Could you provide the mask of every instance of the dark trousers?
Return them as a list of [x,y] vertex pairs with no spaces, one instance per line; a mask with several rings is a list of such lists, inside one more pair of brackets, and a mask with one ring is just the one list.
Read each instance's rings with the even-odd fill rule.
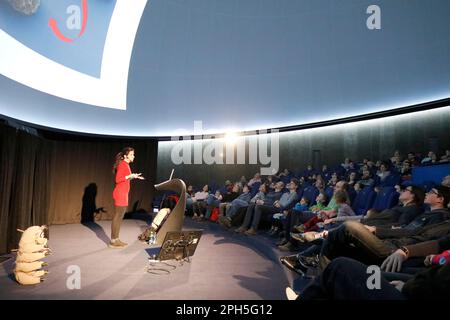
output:
[[193,210],[194,214],[201,215],[205,215],[207,206],[206,201],[198,201],[193,203]]
[[252,204],[248,206],[245,218],[242,226],[248,228],[251,222],[251,228],[257,231],[261,219],[266,219],[270,221],[269,217],[273,216],[273,214],[281,212],[282,209],[271,206],[263,205],[258,205]]
[[379,264],[397,248],[393,245],[381,240],[364,227],[361,223],[353,221],[349,221],[332,230],[330,230],[326,239],[322,244],[321,255],[329,259],[333,259],[340,256],[354,257],[356,259],[365,263],[372,264]]
[[316,214],[312,212],[308,211],[300,211],[292,209],[288,211],[288,215],[284,221],[284,223],[283,227],[286,233],[285,238],[289,241],[291,241],[290,232],[291,232],[293,227],[299,224],[303,224],[305,223],[312,218],[316,216]]
[[115,208],[115,212],[112,220],[111,231],[111,239],[115,239],[119,238],[120,228],[121,224],[127,208],[126,206],[116,206]]
[[380,276],[380,288],[369,289],[367,282],[374,272],[368,272],[368,266],[351,259],[342,257],[334,260],[330,263],[321,275],[315,278],[313,282],[300,293],[299,299],[304,300],[332,299],[339,300],[404,300],[407,298],[382,276]]
[[242,222],[242,227],[248,228],[249,227],[253,217],[254,211],[256,204],[252,203],[253,204],[249,204],[246,210],[246,212],[243,223]]

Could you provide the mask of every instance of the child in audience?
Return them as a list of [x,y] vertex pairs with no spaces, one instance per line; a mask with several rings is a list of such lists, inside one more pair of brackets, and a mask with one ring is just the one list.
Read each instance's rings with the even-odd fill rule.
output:
[[310,201],[306,197],[302,197],[300,201],[294,206],[294,210],[300,211],[304,211],[308,210]]
[[[326,208],[327,198],[327,194],[326,196],[325,192],[320,192],[318,196],[316,198],[316,205],[312,206],[309,210],[310,211],[317,214],[319,216],[320,216],[320,212],[325,208]],[[293,228],[299,232],[304,232],[310,227],[310,223],[312,228],[317,222],[322,221],[322,220],[316,217],[313,217],[313,218],[309,220],[304,224],[297,226]]]
[[[322,229],[325,225],[329,225],[343,222],[349,220],[357,220],[362,219],[363,216],[356,216],[353,210],[347,203],[348,200],[346,191],[337,191],[334,196],[337,204],[339,205],[337,215],[338,216],[330,218],[325,215],[321,214],[321,212],[315,217],[306,222],[303,226],[303,233],[291,233],[292,238],[302,242],[309,242],[318,239],[322,237],[322,233],[315,231]],[[296,228],[298,230],[302,228]]]
[[[272,226],[270,230],[268,232],[269,235],[273,235],[277,234],[280,229],[281,229],[283,224],[282,221],[286,219],[288,212],[289,211],[285,210],[281,213],[277,213],[273,215],[272,222]],[[309,207],[309,201],[306,197],[302,197],[300,201],[295,205],[293,209],[297,211],[307,211]]]

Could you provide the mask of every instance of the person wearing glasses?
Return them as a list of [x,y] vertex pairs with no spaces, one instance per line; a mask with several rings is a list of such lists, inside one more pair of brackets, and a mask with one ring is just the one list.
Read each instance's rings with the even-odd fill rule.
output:
[[[450,250],[450,234],[440,239],[428,241],[404,247],[395,251],[389,256],[385,259],[382,265],[382,269],[388,272],[400,272],[401,269],[404,262],[410,258],[423,257],[427,257],[424,261],[424,265],[426,266],[432,263],[433,259],[437,261],[439,256],[438,254],[447,250]],[[437,189],[433,188],[428,192],[432,196],[439,197],[439,193]]]
[[321,247],[320,255],[311,257],[299,255],[296,261],[291,268],[300,273],[306,272],[308,267],[319,267],[322,271],[334,259],[340,256],[344,256],[351,257],[364,263],[380,265],[389,256],[398,249],[403,249],[405,246],[427,241],[441,238],[450,233],[450,212],[447,206],[450,199],[450,188],[442,186],[437,186],[427,193],[424,202],[430,206],[430,210],[420,215],[404,227],[400,228],[393,228],[390,226],[369,226],[353,221],[346,222],[337,228],[324,233],[324,240]]
[[374,212],[372,209],[368,211],[365,218],[360,221],[362,224],[374,226],[381,225],[389,225],[399,227],[407,225],[419,215],[423,212],[423,205],[425,194],[422,188],[416,186],[410,185],[400,191],[399,199],[400,205],[384,210],[381,212]]
[[[335,259],[328,265],[323,274],[318,277],[298,295],[291,287],[285,288],[288,299],[310,300],[321,299],[357,299],[366,300],[379,299],[388,300],[421,299],[441,299],[450,297],[450,234],[439,239],[406,246],[397,250],[384,260],[381,269],[390,272],[400,272],[404,262],[411,258],[422,258],[424,269],[406,281],[389,281],[382,277],[380,283],[379,290],[371,290],[365,285],[370,274],[366,273],[368,266],[352,259],[342,257]],[[431,190],[430,194],[436,195],[436,190]]]
[[382,274],[376,288],[372,288],[367,285],[371,282],[372,273],[368,272],[369,266],[353,259],[342,257],[335,259],[329,264],[321,275],[316,278],[298,294],[290,287],[286,287],[286,295],[289,300],[301,300],[305,301],[330,299],[331,300],[433,300],[450,299],[450,260],[443,258],[438,262],[433,258],[427,257],[425,260],[428,267],[405,281],[390,281]]

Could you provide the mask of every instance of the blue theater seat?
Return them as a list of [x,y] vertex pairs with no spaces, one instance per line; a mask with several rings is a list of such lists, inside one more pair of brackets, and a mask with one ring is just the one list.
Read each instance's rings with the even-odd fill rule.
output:
[[373,204],[373,208],[381,212],[382,211],[386,209],[390,208],[394,206],[398,203],[399,194],[396,192],[394,187],[387,186],[389,187],[383,187],[378,193],[375,198],[375,200]]
[[304,187],[300,187],[297,189],[298,201],[300,201],[300,199],[301,199],[303,195]]
[[227,192],[228,191],[226,186],[221,187],[220,189],[218,189],[222,195],[226,194]]
[[251,194],[251,198],[253,198],[258,192],[260,185],[261,187],[261,182],[257,182],[253,183],[250,189]]
[[310,205],[311,205],[315,204],[315,200],[318,194],[319,194],[319,190],[314,186],[306,186],[303,192],[303,197],[306,197],[309,201]]
[[376,194],[373,188],[374,187],[365,187],[357,194],[356,194],[352,207],[356,214],[357,215],[365,215],[367,211],[371,208],[372,208],[375,198]]
[[419,186],[420,187],[426,192],[429,192],[432,188],[436,186],[435,182],[433,181],[426,181],[422,182]]
[[[217,183],[215,182],[217,181],[211,180],[208,185],[209,187],[209,193],[213,193],[214,194],[219,187]],[[201,187],[197,189],[201,191],[202,191],[203,187],[202,185]]]
[[326,186],[325,193],[327,195],[328,201],[333,197],[334,191],[334,187],[332,186],[328,186],[327,188]]
[[388,176],[382,181],[377,177],[376,181],[376,185],[380,186],[381,187],[392,187],[401,183],[401,176],[397,173],[392,173]]
[[354,201],[356,196],[356,191],[352,188],[354,187],[350,187],[348,191],[347,192],[347,193],[349,197],[350,204],[353,204]]
[[289,183],[290,183],[290,181],[292,177],[292,175],[287,175],[289,176],[282,176],[280,179],[285,185]]

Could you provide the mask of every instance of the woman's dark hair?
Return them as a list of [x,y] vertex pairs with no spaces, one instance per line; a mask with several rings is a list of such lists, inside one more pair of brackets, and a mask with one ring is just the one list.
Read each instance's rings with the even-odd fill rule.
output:
[[439,185],[440,186],[435,186],[434,189],[436,189],[441,197],[442,197],[444,201],[443,206],[444,204],[444,208],[448,206],[450,201],[450,188],[445,186]]
[[260,185],[264,187],[264,191],[262,192],[267,193],[270,187],[269,186],[267,183],[264,183]]
[[415,186],[411,186],[411,193],[415,194],[414,195],[414,203],[418,206],[422,206],[424,202],[425,194],[424,190],[422,188]]
[[298,179],[296,178],[292,178],[290,182],[293,183],[298,187],[299,187],[300,183]]
[[124,157],[130,153],[132,151],[134,151],[134,149],[130,147],[125,147],[120,152],[116,154],[115,158],[115,162],[113,166],[113,174],[116,174],[117,170],[117,168],[119,164],[123,159],[124,161]]
[[381,161],[380,165],[381,166],[379,167],[384,166],[388,172],[390,169],[390,165],[389,163],[385,161]]
[[192,187],[192,192],[189,194],[194,194],[195,192],[194,186],[192,185],[188,185],[186,189],[186,191],[189,193],[188,189],[190,188],[188,187]]

